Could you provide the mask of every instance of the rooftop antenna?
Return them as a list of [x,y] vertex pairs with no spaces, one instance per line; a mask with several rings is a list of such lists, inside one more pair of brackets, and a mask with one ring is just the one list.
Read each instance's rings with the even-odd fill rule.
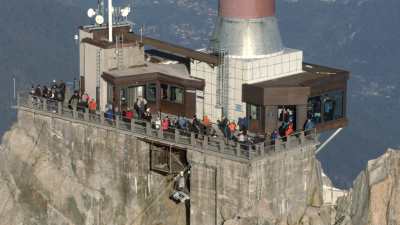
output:
[[102,25],[104,22],[104,17],[93,9],[94,8],[90,8],[87,12],[87,15],[89,18],[93,18],[94,16],[96,24],[98,25]]
[[109,42],[113,42],[113,12],[114,10],[113,9],[112,0],[108,0],[108,29],[109,33],[108,36],[108,40]]
[[98,0],[98,6],[97,10],[98,14],[102,15],[104,18],[104,0]]

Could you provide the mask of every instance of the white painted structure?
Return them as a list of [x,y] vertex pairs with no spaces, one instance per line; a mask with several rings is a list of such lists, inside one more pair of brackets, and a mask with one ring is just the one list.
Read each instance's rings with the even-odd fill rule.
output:
[[[213,67],[204,62],[194,61],[191,64],[191,76],[205,80],[206,84],[204,92],[197,91],[197,115],[202,116],[207,115],[211,120],[216,121],[222,117],[222,107],[226,106],[226,116],[230,119],[235,119],[246,116],[246,104],[242,102],[242,85],[271,80],[300,73],[302,73],[303,51],[286,48],[284,50],[274,54],[268,55],[255,56],[251,58],[231,55],[224,56],[224,64],[216,67]],[[221,87],[221,81],[218,80],[219,77],[223,77],[222,81],[224,86],[222,91],[218,91]],[[224,98],[224,103],[219,103],[218,98]]]

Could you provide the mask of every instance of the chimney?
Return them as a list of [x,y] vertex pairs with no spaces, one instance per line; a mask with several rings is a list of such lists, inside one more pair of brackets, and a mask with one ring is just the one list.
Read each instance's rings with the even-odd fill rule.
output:
[[211,49],[215,51],[225,51],[227,54],[242,57],[249,58],[276,53],[281,51],[283,48],[279,29],[275,15],[275,0],[219,0],[219,13],[213,36],[211,40]]

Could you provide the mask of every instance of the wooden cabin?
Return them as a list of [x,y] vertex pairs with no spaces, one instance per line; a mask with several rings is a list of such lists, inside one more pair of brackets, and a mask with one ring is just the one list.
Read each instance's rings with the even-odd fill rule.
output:
[[196,99],[195,90],[204,90],[205,81],[203,80],[190,77],[187,67],[183,64],[159,64],[147,62],[143,65],[136,66],[123,70],[113,70],[103,73],[102,77],[107,83],[107,102],[120,109],[124,107],[134,108],[134,104],[138,98],[142,97],[146,99],[150,108],[152,113],[162,112],[167,114],[182,115],[187,117],[191,117],[196,114]]

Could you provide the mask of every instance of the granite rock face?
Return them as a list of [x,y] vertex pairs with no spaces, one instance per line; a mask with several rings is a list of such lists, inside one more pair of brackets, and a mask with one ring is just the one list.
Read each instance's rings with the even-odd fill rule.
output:
[[337,219],[337,225],[396,225],[400,224],[400,152],[392,149],[389,149],[384,155],[374,160],[369,161],[367,168],[358,176],[348,196],[339,199],[338,203],[336,221]]
[[150,171],[149,164],[149,145],[128,135],[39,115],[28,112],[20,111],[18,117],[18,121],[4,137],[1,149],[0,162],[0,225],[42,225],[51,224],[62,225],[66,224],[83,225],[103,224],[112,225],[153,225],[186,224],[185,208],[172,202],[169,198],[172,184],[170,177],[157,174]]
[[339,197],[342,190],[331,188],[329,179],[323,175],[319,161],[315,157],[315,145],[305,145],[286,151],[272,153],[264,157],[249,161],[237,160],[218,153],[213,154],[196,149],[188,149],[186,158],[191,167],[190,188],[190,207],[172,202],[169,197],[173,189],[173,177],[152,172],[150,166],[150,145],[127,133],[96,127],[89,124],[81,123],[19,110],[17,123],[4,135],[0,149],[0,225],[91,225],[95,224],[120,225],[310,225],[400,225],[400,153],[391,149],[380,158],[370,161],[366,170],[358,177],[348,195],[339,198],[337,212],[331,204],[336,204],[336,197],[327,200],[325,196],[335,196],[325,191],[334,190]]

